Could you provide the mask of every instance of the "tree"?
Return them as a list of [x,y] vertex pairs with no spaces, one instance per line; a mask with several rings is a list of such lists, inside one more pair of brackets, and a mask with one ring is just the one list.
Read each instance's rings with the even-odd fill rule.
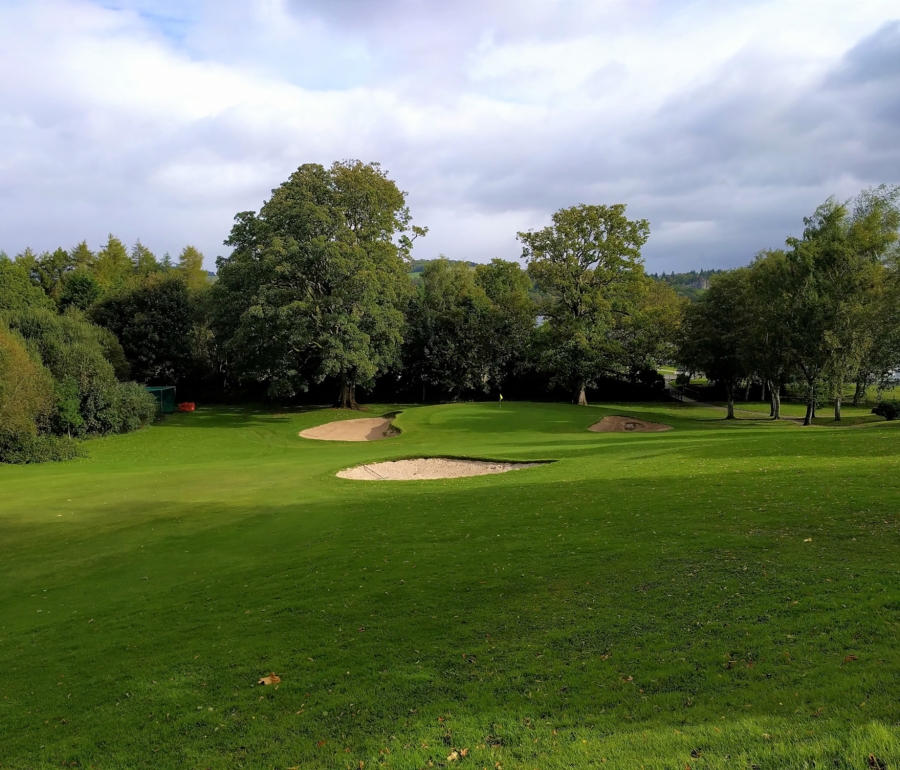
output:
[[30,356],[23,339],[0,321],[0,452],[13,441],[18,441],[24,436],[36,436],[41,428],[46,427],[52,413],[54,399],[53,382],[48,371]]
[[[69,409],[65,430],[79,436],[125,432],[136,428],[153,418],[155,411],[155,401],[138,385],[118,381],[117,375],[122,376],[120,362],[124,363],[120,346],[111,333],[90,323],[78,311],[70,311],[62,316],[48,310],[32,308],[7,315],[8,327],[23,338],[29,351],[43,364],[62,389],[55,395],[68,403],[73,397],[71,381],[76,382],[78,393],[78,412],[81,420],[73,419]],[[57,423],[57,429],[62,430],[64,425]],[[54,394],[51,386],[51,401]]]
[[7,312],[15,312],[33,307],[50,309],[54,305],[39,286],[32,282],[26,269],[20,262],[13,262],[6,258],[0,258],[0,314]]
[[617,204],[609,207],[580,205],[558,211],[552,216],[553,224],[539,231],[519,232],[518,237],[523,244],[523,256],[528,263],[528,271],[540,291],[545,292],[548,298],[542,310],[547,319],[547,345],[543,359],[544,365],[552,371],[555,381],[573,389],[579,405],[587,405],[585,389],[605,371],[612,369],[621,351],[611,334],[619,319],[633,309],[643,274],[640,249],[649,237],[649,223],[645,220],[630,221],[625,215],[625,205]]
[[425,266],[409,309],[405,350],[406,372],[408,377],[422,386],[422,401],[426,400],[426,387],[437,389],[457,399],[464,390],[486,390],[490,387],[491,347],[496,340],[492,324],[493,305],[482,287],[476,285],[476,272],[466,264],[442,258],[428,262]]
[[489,264],[479,264],[475,269],[475,284],[483,290],[491,304],[488,320],[489,342],[487,352],[487,380],[494,387],[502,389],[504,381],[521,369],[524,357],[535,328],[537,307],[531,296],[532,283],[528,275],[517,263],[494,258]]
[[30,247],[26,247],[23,251],[16,255],[14,262],[23,269],[30,280],[37,283],[36,267],[38,256]]
[[897,229],[900,223],[897,201],[900,194],[896,188],[883,187],[863,192],[856,200],[853,210],[831,198],[819,207],[813,215],[804,219],[803,238],[789,238],[787,255],[791,304],[791,348],[807,388],[807,410],[803,425],[810,425],[814,414],[819,383],[823,380],[830,385],[835,402],[835,420],[841,420],[841,403],[844,384],[852,378],[862,365],[867,349],[866,321],[877,282],[881,261],[897,241]]
[[623,353],[623,366],[632,384],[636,383],[640,373],[656,369],[662,364],[674,361],[676,356],[678,336],[687,299],[677,293],[669,284],[646,277],[643,282],[643,289],[636,302],[633,312],[623,318],[616,333]]
[[92,272],[97,282],[105,292],[114,291],[124,286],[133,274],[134,267],[124,244],[110,233],[106,246],[98,252]]
[[404,261],[415,237],[426,231],[412,226],[404,195],[378,165],[351,161],[335,163],[328,169],[314,163],[301,166],[256,213],[240,212],[227,242],[233,249],[231,256],[218,261],[219,280],[214,287],[216,329],[229,364],[239,377],[267,384],[270,395],[285,397],[307,388],[310,381],[337,380],[340,390],[339,406],[356,408],[355,386],[373,384],[375,377],[399,362],[404,320],[402,310],[411,290]]
[[100,286],[88,269],[77,269],[63,277],[59,300],[60,307],[64,310],[70,307],[74,307],[84,312],[100,299],[102,292]]
[[203,254],[192,245],[188,245],[182,251],[179,256],[176,268],[182,276],[187,285],[191,288],[196,289],[204,287],[208,283],[206,271],[203,268]]
[[770,416],[777,421],[781,416],[781,389],[793,376],[793,360],[790,346],[791,312],[791,301],[786,295],[789,284],[788,267],[785,254],[782,250],[760,251],[750,268],[748,275],[747,314],[748,329],[743,341],[748,368],[762,380],[770,395]]
[[145,276],[159,270],[160,266],[154,254],[138,239],[132,248],[131,255],[131,259],[134,273],[141,276]]
[[751,374],[747,361],[746,343],[752,328],[748,320],[749,298],[749,270],[745,268],[720,274],[712,279],[708,290],[694,303],[686,307],[678,356],[679,361],[688,371],[702,371],[711,380],[724,386],[727,399],[727,419],[735,419],[734,410],[735,391],[740,380]]
[[34,278],[49,297],[58,303],[62,288],[62,282],[65,277],[73,268],[73,262],[70,253],[61,248],[57,248],[54,252],[43,252],[36,260],[33,270]]
[[82,241],[70,251],[70,257],[74,269],[93,269],[96,260],[96,256],[89,248],[86,241]]
[[192,365],[192,349],[195,309],[190,290],[181,276],[165,275],[152,275],[129,290],[106,299],[93,310],[92,317],[97,323],[114,333],[120,342],[132,376],[139,382],[159,385],[176,383],[187,375]]

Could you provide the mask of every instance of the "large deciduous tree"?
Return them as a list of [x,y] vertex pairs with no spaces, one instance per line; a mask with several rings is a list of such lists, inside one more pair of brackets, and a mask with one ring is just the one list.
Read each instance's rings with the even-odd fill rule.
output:
[[749,320],[749,270],[745,268],[714,276],[709,288],[699,300],[686,308],[678,357],[679,361],[687,370],[704,372],[709,379],[724,386],[727,399],[727,419],[734,419],[734,405],[735,391],[740,380],[750,374],[746,343],[753,330]]
[[553,215],[551,225],[540,230],[518,233],[530,275],[546,299],[542,308],[547,324],[542,359],[543,366],[550,370],[556,383],[571,389],[580,405],[587,404],[585,389],[605,372],[613,370],[622,353],[613,333],[621,318],[632,310],[639,295],[643,270],[640,250],[649,236],[649,223],[645,220],[629,220],[625,215],[625,204],[611,206],[580,205],[560,210]]
[[240,212],[227,243],[234,248],[230,257],[218,261],[219,280],[214,288],[216,327],[226,359],[239,378],[265,383],[271,396],[290,396],[309,385],[332,377],[339,385],[341,407],[356,407],[355,386],[372,384],[376,376],[398,363],[404,322],[403,309],[411,289],[405,263],[413,238],[426,230],[411,226],[405,195],[378,165],[349,161],[337,162],[327,169],[314,163],[301,166],[257,212]]

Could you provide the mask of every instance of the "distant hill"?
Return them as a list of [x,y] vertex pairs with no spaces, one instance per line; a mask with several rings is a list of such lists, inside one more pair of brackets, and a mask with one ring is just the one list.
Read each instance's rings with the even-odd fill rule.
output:
[[693,301],[697,300],[708,288],[710,279],[713,276],[728,271],[719,269],[714,269],[668,274],[664,273],[648,275],[655,280],[669,284],[677,294],[684,296]]

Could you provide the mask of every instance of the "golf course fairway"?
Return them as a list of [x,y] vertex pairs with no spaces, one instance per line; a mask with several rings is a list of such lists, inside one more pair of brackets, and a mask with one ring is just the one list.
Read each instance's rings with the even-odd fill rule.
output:
[[[900,752],[900,425],[882,422],[844,427],[746,419],[727,423],[716,410],[672,404],[576,406],[503,402],[420,407],[374,406],[362,417],[400,411],[391,440],[354,443],[303,439],[299,431],[360,413],[222,407],[173,416],[141,432],[86,442],[87,457],[67,463],[0,467],[0,768],[351,768],[714,768],[896,768]],[[443,480],[366,482],[337,478],[337,471],[364,463],[414,457],[462,457],[501,461],[555,461],[509,473]],[[587,429],[609,414],[631,416],[673,427],[661,433],[593,433]],[[257,684],[273,672],[279,683]]]

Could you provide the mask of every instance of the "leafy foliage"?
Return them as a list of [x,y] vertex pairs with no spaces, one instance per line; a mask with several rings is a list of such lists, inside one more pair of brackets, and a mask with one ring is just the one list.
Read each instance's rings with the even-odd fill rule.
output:
[[187,375],[193,364],[192,343],[196,312],[196,303],[183,276],[162,274],[149,277],[141,284],[104,300],[92,311],[92,318],[99,324],[114,333],[120,342],[132,376],[140,382],[159,385],[176,383]]
[[0,258],[0,313],[16,312],[31,308],[44,308],[49,309],[53,307],[53,303],[40,288],[31,281],[28,273],[21,265],[13,262],[7,258]]
[[405,196],[378,166],[354,161],[334,164],[329,169],[313,164],[302,166],[265,203],[258,215],[250,211],[239,214],[228,242],[234,249],[230,257],[219,261],[219,279],[214,288],[216,303],[215,327],[224,355],[239,378],[265,384],[272,396],[290,396],[307,388],[310,382],[333,378],[341,385],[341,404],[355,406],[355,385],[371,385],[377,375],[398,364],[404,323],[403,309],[411,290],[404,261],[412,244],[407,232],[422,236],[425,230],[411,226]]
[[542,309],[548,320],[541,332],[543,366],[553,373],[555,381],[573,391],[581,405],[586,403],[585,388],[604,372],[612,369],[621,355],[621,349],[613,334],[620,317],[632,311],[639,293],[643,274],[640,249],[649,236],[649,225],[646,220],[631,221],[626,218],[624,204],[610,206],[577,206],[556,212],[552,218],[553,224],[541,230],[518,234],[531,278],[548,297]]
[[889,421],[897,420],[900,416],[900,401],[894,400],[884,400],[879,403],[872,409],[872,413],[883,417]]

